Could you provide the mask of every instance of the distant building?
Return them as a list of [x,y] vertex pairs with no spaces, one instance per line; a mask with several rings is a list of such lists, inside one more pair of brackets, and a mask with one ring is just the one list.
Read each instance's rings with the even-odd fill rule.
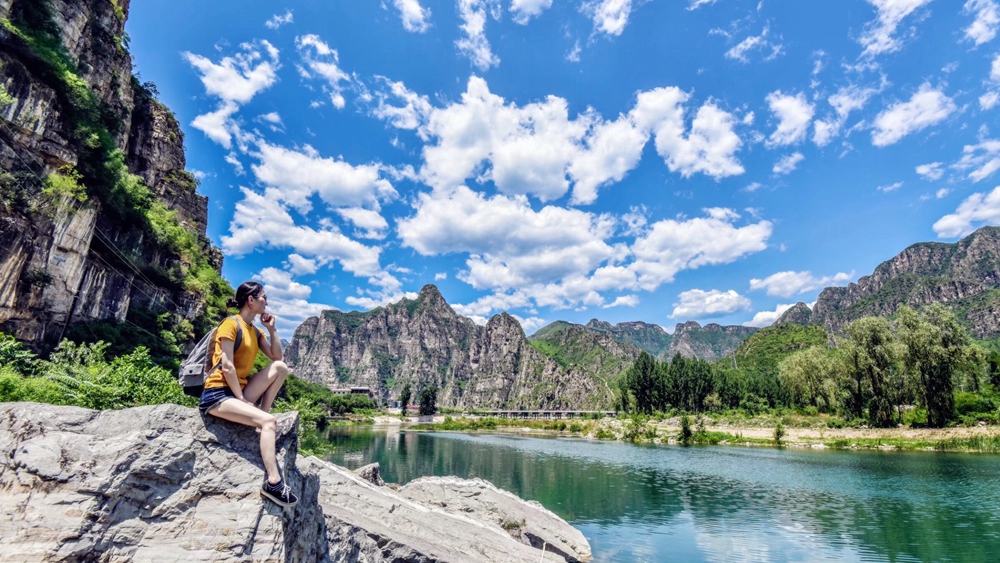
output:
[[359,394],[364,395],[373,400],[375,399],[375,395],[373,391],[370,387],[347,387],[343,388],[332,388],[331,390],[334,394],[338,395]]

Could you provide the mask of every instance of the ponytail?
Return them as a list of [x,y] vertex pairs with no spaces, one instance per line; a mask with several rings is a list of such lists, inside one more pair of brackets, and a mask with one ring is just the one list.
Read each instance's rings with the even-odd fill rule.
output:
[[253,281],[249,281],[243,283],[238,287],[235,298],[229,298],[226,303],[226,307],[241,309],[247,302],[250,296],[257,297],[263,288],[262,284]]

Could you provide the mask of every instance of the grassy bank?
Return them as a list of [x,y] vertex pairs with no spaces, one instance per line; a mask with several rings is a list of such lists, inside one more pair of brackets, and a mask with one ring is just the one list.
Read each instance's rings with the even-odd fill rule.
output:
[[443,422],[409,425],[406,430],[517,433],[536,433],[545,435],[658,444],[770,446],[837,449],[842,450],[883,450],[1000,453],[1000,426],[961,427],[942,429],[911,428],[873,429],[863,427],[829,427],[812,420],[796,420],[796,425],[788,425],[779,417],[761,417],[742,419],[691,419],[686,426],[682,419],[651,420],[644,417],[591,420],[534,420],[446,416]]

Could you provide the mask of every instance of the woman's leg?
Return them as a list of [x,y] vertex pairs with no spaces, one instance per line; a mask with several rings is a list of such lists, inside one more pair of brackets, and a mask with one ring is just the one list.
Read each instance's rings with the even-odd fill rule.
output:
[[282,385],[289,372],[288,366],[282,361],[274,361],[256,374],[250,377],[243,392],[246,399],[254,404],[260,399],[260,409],[265,412],[269,412]]
[[275,437],[276,433],[276,420],[274,416],[236,398],[231,398],[224,401],[216,407],[210,410],[208,414],[230,421],[260,429],[260,449],[268,481],[273,484],[281,481],[281,474],[276,461]]

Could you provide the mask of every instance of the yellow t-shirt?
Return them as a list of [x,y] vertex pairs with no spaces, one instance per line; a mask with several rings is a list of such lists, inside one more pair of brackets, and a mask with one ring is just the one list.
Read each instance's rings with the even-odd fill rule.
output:
[[[211,360],[208,366],[215,366],[220,364],[222,356],[221,340],[225,338],[235,343],[237,334],[237,322],[242,325],[242,337],[239,349],[234,350],[234,356],[233,361],[241,389],[245,387],[259,350],[258,340],[262,333],[252,324],[248,324],[238,315],[234,317],[228,317],[220,324],[212,341],[209,356]],[[223,371],[219,368],[211,372],[206,378],[204,387],[207,389],[227,386]]]

